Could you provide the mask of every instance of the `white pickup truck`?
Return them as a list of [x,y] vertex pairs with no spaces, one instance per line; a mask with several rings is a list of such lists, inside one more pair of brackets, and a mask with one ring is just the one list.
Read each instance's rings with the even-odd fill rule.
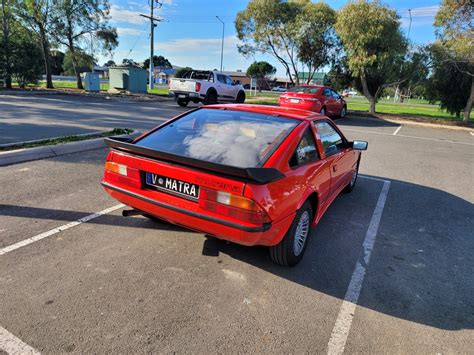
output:
[[239,83],[234,82],[229,76],[217,71],[203,71],[191,70],[185,74],[183,78],[173,78],[170,82],[170,93],[173,93],[178,104],[183,107],[187,106],[190,101],[195,103],[202,102],[205,104],[214,104],[220,102],[230,102],[243,103],[245,100],[245,92],[243,86]]

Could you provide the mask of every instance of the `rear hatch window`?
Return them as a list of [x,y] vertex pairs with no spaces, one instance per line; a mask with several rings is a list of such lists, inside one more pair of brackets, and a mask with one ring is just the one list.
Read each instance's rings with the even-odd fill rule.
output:
[[261,114],[238,111],[210,109],[199,109],[164,126],[135,143],[136,145],[168,153],[220,164],[243,168],[254,167],[260,167],[280,144],[297,125],[300,122],[296,120]]
[[288,90],[288,92],[297,93],[312,94],[316,94],[320,89],[320,87],[302,86],[296,86]]

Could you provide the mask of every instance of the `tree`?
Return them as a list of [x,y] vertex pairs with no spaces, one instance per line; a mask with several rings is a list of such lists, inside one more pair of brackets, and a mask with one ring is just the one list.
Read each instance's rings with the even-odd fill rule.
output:
[[383,6],[378,2],[370,2],[362,0],[345,5],[339,12],[335,27],[344,47],[347,57],[347,65],[352,75],[357,77],[364,96],[369,100],[370,106],[369,112],[374,115],[376,102],[384,88],[405,81],[407,77],[402,77],[402,66],[407,47],[407,43],[400,30],[399,18],[395,11]]
[[294,37],[296,40],[298,51],[298,59],[307,66],[309,74],[307,78],[307,83],[310,83],[316,71],[322,67],[328,64],[333,60],[340,45],[334,30],[334,26],[336,19],[336,12],[329,6],[322,2],[316,3],[308,2],[296,17],[294,23]]
[[104,66],[109,67],[114,66],[116,65],[115,61],[111,60],[108,60],[105,64],[104,62]]
[[244,43],[238,46],[239,52],[245,56],[250,56],[258,52],[269,54],[276,58],[283,66],[291,82],[294,83],[293,76],[299,84],[297,58],[297,44],[294,38],[294,21],[297,15],[301,10],[301,4],[299,3],[280,0],[252,0],[248,4],[246,9],[238,13],[236,19],[235,24],[238,38]]
[[[172,66],[170,62],[164,57],[160,55],[160,56],[153,55],[153,66],[156,67],[160,66],[163,67],[168,68],[172,68]],[[148,69],[150,65],[150,60],[148,57],[143,63],[143,67],[144,69]]]
[[17,81],[18,85],[22,88],[26,87],[27,84],[32,83],[37,83],[41,76],[43,70],[42,51],[37,42],[31,41],[31,37],[35,35],[29,30],[25,28],[17,26],[15,29],[15,39],[12,46],[11,56],[13,60],[13,64],[11,70],[13,78]]
[[51,35],[53,32],[54,6],[53,0],[18,0],[18,15],[27,27],[34,31],[39,41],[41,47],[46,76],[46,88],[53,88],[51,69],[51,58],[50,47]]
[[122,64],[132,66],[137,66],[138,64],[132,59],[125,58],[122,60]]
[[[438,44],[433,57],[446,63],[446,68],[437,67],[438,72],[444,71],[449,74],[453,68],[459,71],[465,78],[458,77],[464,82],[470,82],[470,86],[467,87],[468,95],[460,95],[465,98],[463,113],[463,120],[468,122],[470,115],[474,99],[474,37],[473,20],[474,6],[472,1],[464,0],[443,0],[435,19],[434,25],[437,27]],[[441,106],[449,107],[452,103],[446,102],[441,99]],[[450,97],[449,92],[441,97]],[[441,92],[444,85],[436,91]],[[434,82],[440,82],[435,80]]]
[[12,0],[1,0],[0,14],[1,22],[1,31],[0,33],[1,37],[0,50],[1,48],[0,68],[4,73],[5,88],[12,89],[12,74],[11,70],[12,66],[11,53],[11,44],[12,28],[14,20],[12,5]]
[[62,52],[58,50],[52,50],[51,53],[51,69],[52,75],[61,75],[63,72],[63,64],[65,56],[65,53]]
[[73,55],[71,51],[68,50],[65,55],[63,66],[65,75],[74,76],[77,72],[81,73],[82,72],[88,72],[92,71],[94,64],[94,58],[90,55],[86,53],[80,48],[76,48]]
[[459,117],[464,114],[463,118],[464,122],[469,120],[469,114],[466,119],[466,105],[472,92],[472,76],[464,74],[473,68],[469,68],[469,63],[455,62],[446,60],[447,55],[445,47],[439,43],[435,43],[429,47],[431,56],[431,75],[428,80],[427,87],[427,95],[429,100],[433,103],[439,100],[441,108]]
[[70,54],[76,77],[77,84],[77,88],[83,89],[78,60],[79,55],[75,50],[79,47],[78,43],[89,37],[93,43],[105,51],[110,51],[118,45],[118,38],[116,29],[108,25],[110,6],[108,0],[55,0],[55,7],[56,15],[54,21],[54,34],[59,43],[67,47]]
[[276,74],[276,68],[267,62],[263,61],[257,62],[256,61],[251,64],[247,70],[246,75],[250,77],[257,77],[257,86],[260,92],[263,86],[268,87],[269,76]]
[[185,74],[193,70],[191,67],[184,67],[176,70],[174,77],[179,78],[185,77],[184,76]]

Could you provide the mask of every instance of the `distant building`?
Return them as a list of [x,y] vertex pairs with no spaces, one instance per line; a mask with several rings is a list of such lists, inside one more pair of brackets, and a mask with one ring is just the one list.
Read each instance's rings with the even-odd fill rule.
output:
[[101,76],[100,77],[104,79],[109,78],[109,67],[105,66],[94,65],[93,68],[92,72],[97,73]]
[[[326,73],[320,72],[315,72],[310,82],[310,84],[319,85],[325,85],[326,77]],[[298,78],[300,83],[303,84],[307,83],[308,77],[309,79],[310,73],[308,72],[299,72],[298,74]]]
[[226,75],[230,76],[233,80],[237,82],[238,81],[243,85],[250,85],[251,81],[251,78],[246,75],[246,73],[240,70],[236,70],[238,71],[224,71],[223,73]]
[[154,67],[153,70],[154,82],[157,84],[168,84],[171,77],[173,77],[176,72],[176,69],[172,68],[157,66],[159,67]]

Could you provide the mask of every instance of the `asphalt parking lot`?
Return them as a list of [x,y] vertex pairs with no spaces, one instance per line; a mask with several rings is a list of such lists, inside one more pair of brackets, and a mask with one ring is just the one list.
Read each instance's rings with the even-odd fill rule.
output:
[[[98,353],[186,352],[203,353],[227,352],[330,353],[470,353],[474,347],[474,208],[474,137],[470,132],[409,126],[352,117],[336,121],[349,138],[369,140],[369,150],[363,154],[360,178],[353,193],[339,196],[313,232],[304,260],[295,268],[282,268],[271,263],[265,248],[250,248],[227,243],[174,226],[140,217],[122,217],[120,205],[106,195],[99,184],[107,149],[101,149],[0,168],[0,351],[20,351]],[[111,106],[108,121],[120,110],[120,120],[126,127],[146,129],[156,124],[150,115],[156,113],[158,122],[183,110],[157,104]],[[85,122],[89,113],[78,113],[77,121],[66,119],[62,126],[93,125]],[[53,113],[78,104],[74,101],[62,103],[57,107],[50,101]],[[6,124],[0,122],[1,132],[16,132],[8,127],[16,115],[11,112]],[[51,119],[61,126],[61,116],[56,114]],[[136,119],[134,112],[145,111],[143,118]],[[101,122],[101,115],[92,119]]]

